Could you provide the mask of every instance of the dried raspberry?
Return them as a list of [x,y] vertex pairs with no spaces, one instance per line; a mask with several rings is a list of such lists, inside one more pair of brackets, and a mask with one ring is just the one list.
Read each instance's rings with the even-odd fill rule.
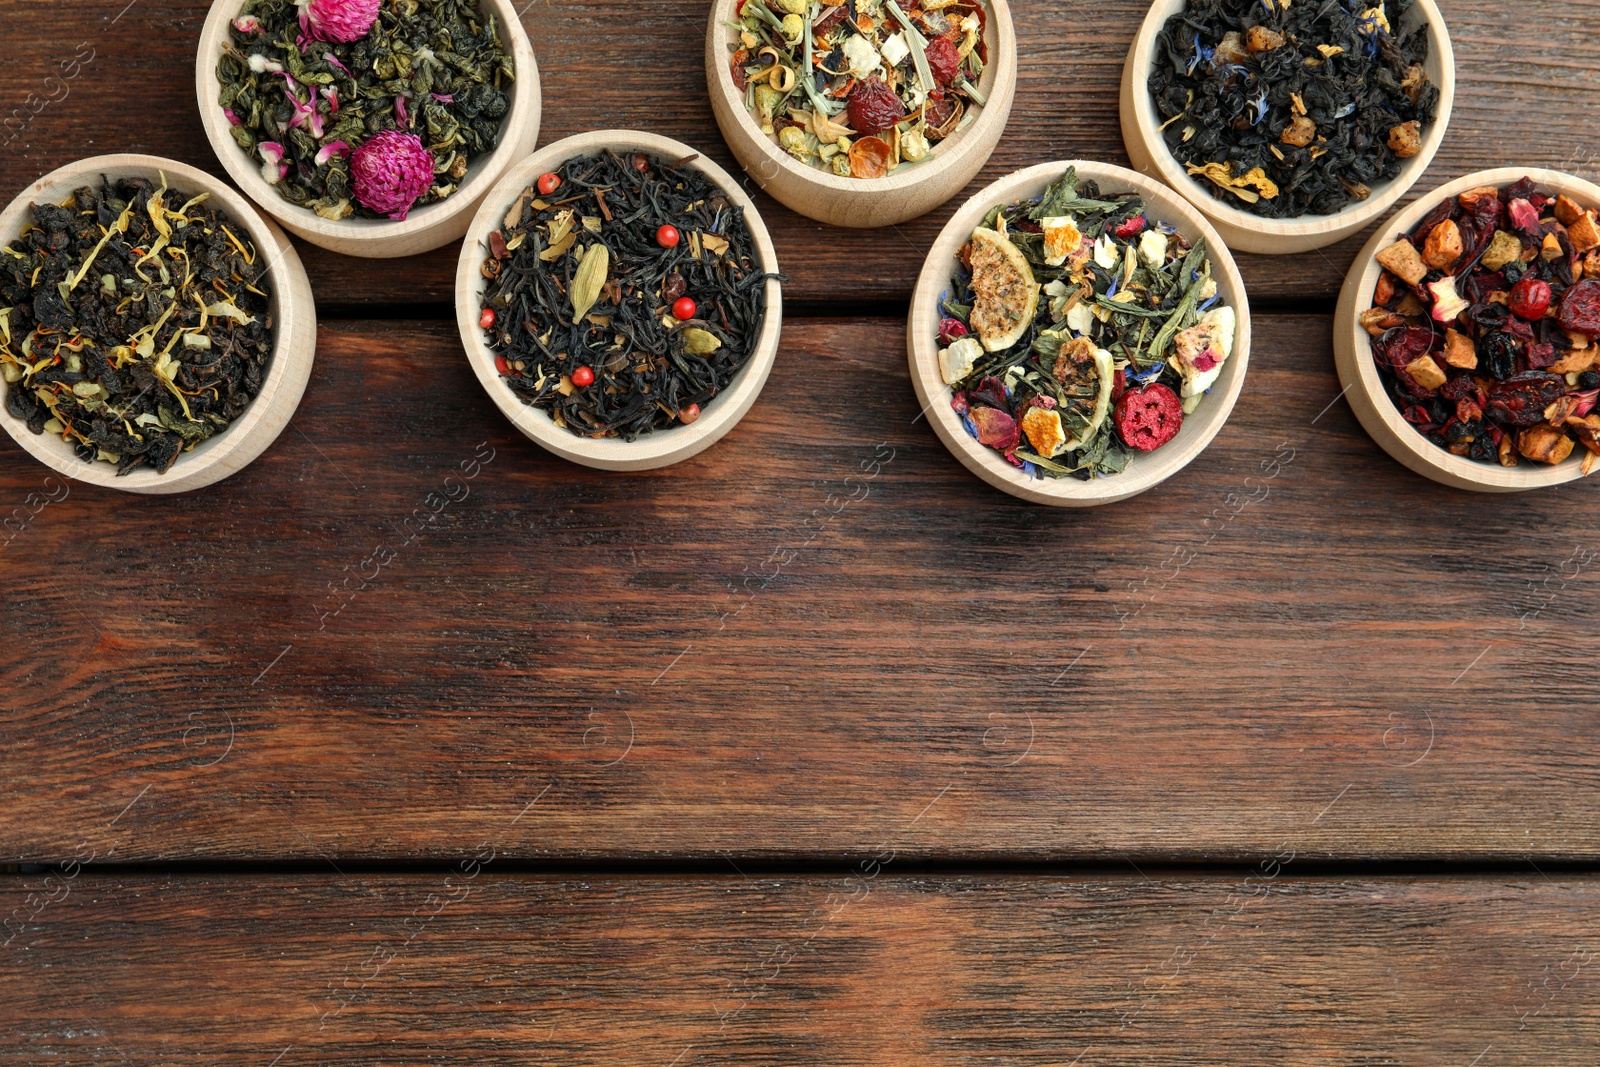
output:
[[852,125],[858,133],[865,135],[876,135],[894,128],[904,117],[901,101],[893,89],[880,79],[873,77],[858,83],[849,95],[848,112]]
[[941,86],[949,86],[959,74],[961,59],[957,46],[947,37],[937,37],[930,42],[926,51],[926,57],[931,72],[936,82]]
[[1179,432],[1184,418],[1181,403],[1176,392],[1158,383],[1127,391],[1117,403],[1115,409],[1115,424],[1118,434],[1126,445],[1141,452],[1153,452],[1171,441]]

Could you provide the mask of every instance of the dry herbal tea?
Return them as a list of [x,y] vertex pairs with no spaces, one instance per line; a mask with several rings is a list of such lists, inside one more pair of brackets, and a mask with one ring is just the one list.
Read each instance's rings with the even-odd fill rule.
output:
[[635,439],[676,425],[693,423],[749,361],[760,335],[766,311],[768,281],[742,208],[732,203],[686,159],[672,163],[641,154],[621,157],[609,152],[568,160],[557,173],[545,174],[517,200],[500,229],[490,234],[482,272],[488,280],[480,321],[504,381],[524,402],[549,413],[556,424],[584,437]]
[[1418,154],[1438,108],[1439,92],[1423,71],[1430,44],[1423,13],[1408,0],[1328,0],[1318,3],[1277,0],[1192,0],[1167,22],[1158,39],[1148,87],[1163,123],[1163,138],[1177,161],[1218,199],[1264,217],[1282,219],[1335,213],[1370,196],[1373,185],[1397,177],[1403,160]]
[[220,102],[238,145],[258,160],[264,177],[287,200],[332,221],[349,217],[405,219],[412,209],[442,201],[455,193],[473,160],[498,146],[515,71],[494,16],[483,14],[473,0],[246,0],[219,62]]
[[1030,477],[1086,479],[1123,472],[1135,454],[1154,452],[1171,442],[1220,376],[1233,350],[1237,322],[1234,309],[1222,302],[1203,241],[1190,246],[1171,226],[1151,219],[1137,193],[1106,194],[1071,169],[1040,198],[994,209],[959,252],[960,268],[942,303],[939,368],[967,432]]
[[51,433],[73,443],[80,459],[113,463],[122,475],[144,466],[165,474],[181,453],[225,430],[257,397],[271,361],[273,340],[267,265],[242,227],[207,203],[209,194],[191,196],[169,189],[163,176],[159,186],[139,177],[79,189],[63,206],[33,204],[31,226],[0,255],[0,368],[7,385],[6,410],[36,434]]
[[731,65],[733,79],[765,134],[796,160],[843,177],[878,178],[928,159],[935,145],[972,121],[986,100],[978,85],[989,58],[984,34],[989,12],[983,0],[874,0],[741,0]]
[[1429,439],[1454,454],[1514,468],[1523,459],[1552,465],[1564,461],[1578,444],[1584,446],[1583,472],[1588,475],[1600,455],[1600,345],[1600,231],[1595,206],[1544,193],[1527,177],[1507,187],[1483,186],[1438,203],[1411,231],[1376,255],[1382,267],[1370,308],[1361,314],[1379,373],[1403,418]]

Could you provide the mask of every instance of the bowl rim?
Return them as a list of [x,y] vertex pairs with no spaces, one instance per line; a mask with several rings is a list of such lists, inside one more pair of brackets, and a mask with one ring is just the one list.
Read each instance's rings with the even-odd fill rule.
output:
[[196,94],[202,125],[220,163],[243,192],[273,218],[314,244],[332,240],[352,249],[408,241],[446,225],[455,218],[469,216],[519,155],[513,148],[512,131],[524,124],[540,125],[542,108],[542,93],[537,63],[530,41],[512,0],[479,0],[481,10],[492,12],[498,21],[519,75],[514,80],[510,106],[502,123],[500,143],[492,151],[473,161],[464,179],[450,198],[412,211],[404,221],[352,217],[332,221],[285,199],[262,177],[259,169],[233,139],[217,98],[220,86],[215,69],[231,23],[248,0],[212,0],[196,53]]
[[[305,270],[288,239],[242,195],[211,174],[175,160],[144,154],[113,154],[86,158],[64,165],[34,181],[0,213],[0,242],[8,246],[19,234],[34,202],[55,202],[75,188],[101,177],[137,174],[157,183],[164,172],[173,188],[205,193],[248,233],[259,254],[276,251],[267,271],[272,283],[273,351],[266,378],[245,413],[225,430],[181,454],[165,475],[142,467],[120,477],[108,462],[79,460],[70,446],[50,434],[34,435],[9,412],[0,413],[9,434],[25,451],[59,473],[82,483],[132,492],[181,492],[206,486],[241,469],[274,442],[298,404],[313,368],[315,345],[315,311]],[[236,469],[227,464],[238,453],[246,457]]]
[[[1578,176],[1546,168],[1500,167],[1471,172],[1423,195],[1386,220],[1361,250],[1341,291],[1334,327],[1341,356],[1339,370],[1342,385],[1359,393],[1363,403],[1355,407],[1370,435],[1392,457],[1413,470],[1456,487],[1505,492],[1550,487],[1581,479],[1581,445],[1563,462],[1553,466],[1522,461],[1513,469],[1456,456],[1426,438],[1404,419],[1388,395],[1371,356],[1370,338],[1358,322],[1363,303],[1369,307],[1380,269],[1374,255],[1414,227],[1433,207],[1470,189],[1491,184],[1501,188],[1524,177],[1532,178],[1541,189],[1584,196],[1587,206],[1600,208],[1600,186]],[[1378,419],[1378,427],[1367,424],[1363,406]]]
[[1366,201],[1357,201],[1332,215],[1305,215],[1290,219],[1269,219],[1250,213],[1212,196],[1211,191],[1181,168],[1159,132],[1160,123],[1148,86],[1148,74],[1154,62],[1154,42],[1170,17],[1185,8],[1189,0],[1154,0],[1144,18],[1128,56],[1127,67],[1134,91],[1126,95],[1140,137],[1149,145],[1148,154],[1159,177],[1216,222],[1226,227],[1255,231],[1269,238],[1296,238],[1347,233],[1363,227],[1387,213],[1422,178],[1444,141],[1453,111],[1456,79],[1453,46],[1444,17],[1434,0],[1413,0],[1423,14],[1430,34],[1429,67],[1437,66],[1435,81],[1441,95],[1436,118],[1425,133],[1420,153],[1403,162],[1399,175],[1375,189]]
[[[706,154],[670,137],[640,131],[612,129],[578,134],[548,145],[513,166],[484,200],[467,233],[458,264],[456,283],[457,325],[470,363],[479,381],[504,416],[530,440],[566,460],[598,469],[623,471],[656,469],[684,461],[712,446],[735,427],[755,403],[775,364],[783,319],[782,292],[776,248],[753,200],[737,181]],[[486,282],[480,270],[489,231],[500,228],[508,208],[537,177],[569,159],[605,148],[649,153],[663,159],[692,159],[684,164],[699,171],[743,210],[758,254],[767,273],[767,305],[762,327],[746,364],[696,422],[659,431],[630,442],[618,438],[590,439],[557,426],[548,414],[523,402],[502,382],[478,322]]]
[[[935,240],[919,275],[908,322],[908,354],[912,380],[924,413],[947,448],[974,474],[1002,491],[1025,500],[1053,506],[1093,506],[1125,500],[1152,489],[1185,468],[1206,449],[1225,426],[1245,385],[1251,351],[1252,321],[1245,283],[1227,246],[1210,222],[1180,195],[1150,176],[1116,165],[1087,160],[1063,160],[1028,167],[1001,178],[971,197],[952,217]],[[949,286],[954,252],[991,208],[1036,196],[1072,166],[1080,175],[1111,187],[1136,192],[1146,199],[1147,212],[1191,238],[1205,237],[1220,291],[1238,318],[1233,356],[1201,410],[1208,412],[1206,424],[1187,436],[1190,415],[1179,438],[1155,453],[1135,457],[1124,473],[1083,481],[1075,478],[1029,479],[994,451],[979,444],[961,426],[949,404],[953,392],[937,371],[939,300]]]
[[960,165],[972,152],[984,150],[983,132],[998,124],[1003,127],[1009,119],[1010,102],[997,100],[994,93],[1014,85],[1019,64],[1014,23],[1006,0],[986,0],[994,17],[986,21],[986,40],[1001,58],[987,65],[978,85],[989,101],[970,125],[933,147],[929,161],[912,167],[900,174],[878,179],[845,178],[797,161],[763,133],[745,105],[742,93],[734,85],[725,45],[731,32],[729,10],[740,0],[716,0],[710,14],[710,34],[716,41],[719,54],[715,63],[708,48],[708,66],[716,67],[715,84],[707,89],[726,98],[733,120],[771,166],[815,186],[817,190],[839,195],[874,196],[901,192],[919,187],[949,169]]

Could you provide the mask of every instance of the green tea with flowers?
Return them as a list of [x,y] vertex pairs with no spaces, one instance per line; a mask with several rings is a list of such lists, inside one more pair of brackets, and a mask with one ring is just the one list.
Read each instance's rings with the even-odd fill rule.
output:
[[446,200],[457,191],[473,161],[498,146],[516,72],[494,17],[481,12],[475,0],[246,0],[218,65],[220,102],[239,147],[257,158],[264,178],[286,199],[332,221],[349,217],[405,219],[413,209]]

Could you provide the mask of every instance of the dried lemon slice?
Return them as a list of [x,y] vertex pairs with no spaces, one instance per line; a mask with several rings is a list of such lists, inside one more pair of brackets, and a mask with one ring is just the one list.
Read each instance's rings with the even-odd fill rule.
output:
[[1024,255],[1006,236],[994,230],[980,227],[973,232],[969,248],[974,304],[970,318],[970,325],[988,352],[1000,352],[1016,344],[1031,326],[1038,307],[1040,288]]

